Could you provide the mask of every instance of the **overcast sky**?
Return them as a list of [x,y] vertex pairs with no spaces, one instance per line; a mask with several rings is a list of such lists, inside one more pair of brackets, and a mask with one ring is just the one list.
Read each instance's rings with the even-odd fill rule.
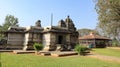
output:
[[58,21],[62,19],[64,20],[68,15],[69,15],[71,19],[72,19],[74,23],[77,28],[77,29],[86,28],[93,29],[95,28],[97,23],[98,23],[97,19],[97,15],[95,9],[95,5],[93,1],[94,0],[0,0],[0,23],[1,25],[4,21],[6,15],[8,14],[13,15],[19,19],[19,25],[24,27],[27,26],[32,26],[36,24],[34,23],[38,20],[41,20],[41,23],[43,27],[46,26],[50,26],[51,18],[51,13],[53,13],[53,25],[57,25]]

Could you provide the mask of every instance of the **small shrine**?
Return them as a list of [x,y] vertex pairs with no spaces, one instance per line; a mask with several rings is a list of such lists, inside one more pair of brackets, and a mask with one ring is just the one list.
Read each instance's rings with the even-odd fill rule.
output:
[[111,39],[109,38],[97,35],[92,32],[90,34],[85,36],[79,37],[79,44],[90,47],[99,48],[103,48],[107,46],[110,46],[111,44],[110,45]]

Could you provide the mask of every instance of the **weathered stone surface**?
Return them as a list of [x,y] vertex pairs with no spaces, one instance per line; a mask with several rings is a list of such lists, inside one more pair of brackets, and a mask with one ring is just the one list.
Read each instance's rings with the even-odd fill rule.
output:
[[71,18],[69,16],[64,20],[66,21],[62,20],[58,23],[58,26],[54,26],[46,27],[42,28],[41,26],[41,22],[39,19],[35,24],[35,26],[25,27],[27,28],[17,27],[9,28],[9,29],[6,33],[7,37],[6,35],[7,39],[7,44],[13,45],[9,47],[14,47],[19,46],[18,49],[19,48],[21,47],[18,45],[20,45],[24,48],[22,49],[25,50],[33,49],[33,44],[37,42],[38,43],[42,43],[44,45],[44,49],[42,49],[47,51],[50,50],[57,50],[58,47],[60,47],[60,50],[69,50],[75,46],[78,40],[77,41],[78,37],[78,31],[77,33],[76,28]]

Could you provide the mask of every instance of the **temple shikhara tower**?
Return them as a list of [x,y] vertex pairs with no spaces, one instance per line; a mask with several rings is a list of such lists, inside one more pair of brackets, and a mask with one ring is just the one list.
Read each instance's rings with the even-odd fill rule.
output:
[[39,19],[36,23],[35,21],[35,26],[23,27],[11,27],[8,29],[9,30],[5,32],[7,41],[7,48],[14,49],[18,49],[29,50],[33,49],[33,44],[36,43],[40,43],[44,45],[44,49],[42,50],[56,50],[57,48],[57,47],[61,46],[61,50],[66,50],[73,49],[76,44],[77,42],[78,44],[78,31],[77,33],[76,28],[71,18],[68,16],[65,20],[61,20],[59,21],[57,26],[53,26],[43,27],[41,26],[41,22]]

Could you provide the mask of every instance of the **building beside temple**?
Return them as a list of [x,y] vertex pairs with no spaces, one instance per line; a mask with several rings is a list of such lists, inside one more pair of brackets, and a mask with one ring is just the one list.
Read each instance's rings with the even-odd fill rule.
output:
[[77,44],[75,43],[78,43],[78,31],[77,33],[76,28],[72,20],[73,19],[70,19],[69,15],[65,20],[61,20],[59,21],[57,26],[42,27],[41,25],[41,21],[39,19],[35,24],[35,26],[25,27],[10,27],[5,33],[7,41],[7,45],[6,48],[15,49],[15,48],[18,49],[29,50],[33,49],[33,44],[36,43],[42,43],[44,46],[44,50],[56,50],[58,46],[62,46],[63,51],[65,49],[70,49],[75,48],[73,47]]
[[79,44],[86,46],[90,47],[89,46],[96,48],[102,48],[108,46],[112,45],[111,44],[111,40],[112,39],[101,36],[95,34],[91,32],[90,34],[85,36],[79,37]]

